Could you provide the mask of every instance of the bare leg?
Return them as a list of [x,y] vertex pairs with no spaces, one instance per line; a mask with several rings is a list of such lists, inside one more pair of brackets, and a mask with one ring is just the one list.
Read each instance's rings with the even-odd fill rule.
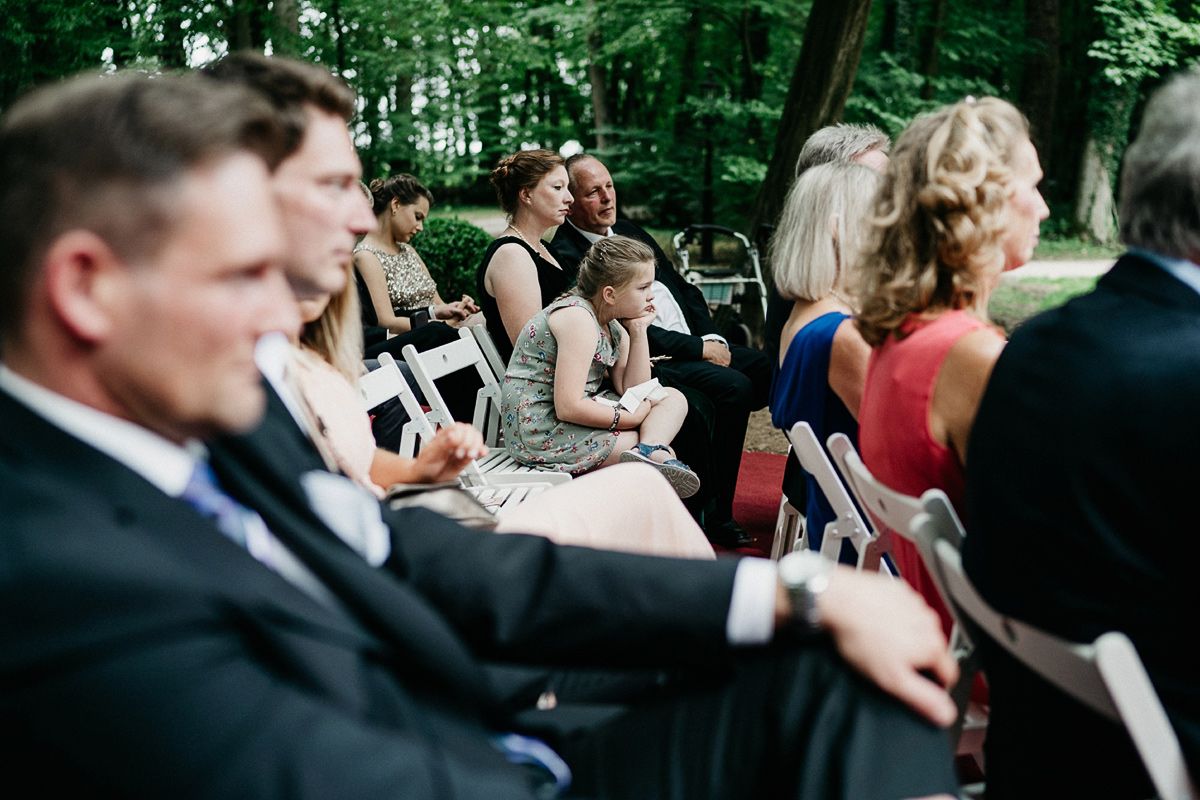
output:
[[712,548],[668,483],[656,469],[643,464],[623,464],[592,472],[537,495],[513,509],[500,511],[498,532],[526,532],[544,536],[558,543],[653,555],[713,559]]
[[[688,406],[686,398],[676,389],[666,388],[667,397],[652,403],[651,410],[638,430],[639,442],[649,444],[660,444],[669,446],[680,429],[687,414]],[[674,457],[674,450],[669,451],[657,451],[649,456],[653,460],[661,462]]]

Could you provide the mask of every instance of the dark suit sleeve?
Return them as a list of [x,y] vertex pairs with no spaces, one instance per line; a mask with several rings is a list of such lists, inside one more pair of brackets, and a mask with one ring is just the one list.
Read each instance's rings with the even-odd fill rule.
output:
[[[413,697],[396,689],[398,679],[381,663],[362,658],[360,650],[302,618],[282,619],[269,600],[248,604],[244,595],[214,593],[208,580],[155,545],[164,532],[132,523],[132,511],[114,514],[81,491],[64,507],[61,486],[37,486],[0,469],[0,508],[5,510],[6,535],[0,539],[0,608],[37,610],[21,617],[0,611],[0,715],[5,721],[0,738],[10,779],[34,776],[47,796],[105,795],[138,797],[379,798],[446,796],[524,798],[531,794],[490,748],[475,723],[468,723],[480,747],[433,753],[427,731],[412,726]],[[81,505],[97,511],[81,525]]]
[[557,229],[550,243],[551,248],[560,266],[566,271],[572,274],[577,274],[579,265],[590,246],[589,241],[568,223],[564,221]]
[[676,360],[697,361],[703,358],[703,348],[704,340],[699,336],[671,331],[656,325],[652,325],[647,328],[648,343],[651,355],[667,355]]
[[479,652],[495,658],[602,666],[667,664],[693,660],[727,647],[725,630],[736,562],[667,559],[556,545],[543,537],[473,532],[424,510],[385,511],[385,519],[394,531],[392,556],[387,566],[401,574],[435,605]]

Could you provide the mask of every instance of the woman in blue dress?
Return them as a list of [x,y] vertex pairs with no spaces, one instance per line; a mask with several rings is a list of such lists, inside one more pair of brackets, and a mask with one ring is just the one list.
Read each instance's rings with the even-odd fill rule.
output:
[[[770,402],[773,424],[786,431],[799,421],[807,422],[823,444],[831,434],[841,431],[857,442],[857,414],[871,351],[853,324],[855,272],[879,177],[872,169],[854,164],[827,164],[806,169],[790,190],[771,248],[776,285],[781,295],[794,303],[780,338],[780,359]],[[836,517],[812,475],[806,474],[807,493],[805,524],[811,548],[819,549],[826,524]]]

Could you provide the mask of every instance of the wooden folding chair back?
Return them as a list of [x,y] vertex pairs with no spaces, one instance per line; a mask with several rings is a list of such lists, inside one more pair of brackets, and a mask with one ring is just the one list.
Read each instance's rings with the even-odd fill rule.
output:
[[1164,800],[1186,800],[1198,797],[1176,736],[1132,642],[1121,632],[1109,632],[1086,644],[1070,642],[995,611],[979,594],[963,570],[959,546],[955,539],[960,532],[947,529],[948,516],[933,509],[914,518],[913,525],[920,536],[933,542],[937,568],[956,613],[972,637],[986,635],[1032,671],[1064,693],[1098,713],[1125,725],[1160,797]]
[[497,381],[502,381],[506,371],[506,364],[501,357],[496,345],[485,325],[476,325],[468,327],[483,354]]
[[458,340],[419,353],[413,345],[406,345],[402,352],[430,407],[427,418],[433,425],[448,425],[455,421],[434,381],[459,370],[474,369],[483,385],[477,393],[473,425],[482,432],[491,452],[476,462],[468,477],[470,483],[479,482],[490,485],[511,485],[532,483],[555,484],[568,482],[572,477],[567,473],[522,465],[514,460],[502,446],[500,431],[500,387],[470,330],[460,328]]
[[881,568],[882,547],[872,529],[863,519],[808,422],[796,422],[787,433],[794,454],[803,468],[813,476],[837,517],[824,528],[820,554],[833,561],[838,561],[843,539],[849,539],[857,554],[857,568],[875,571]]
[[421,406],[403,374],[391,355],[385,352],[378,355],[379,367],[361,376],[357,383],[363,403],[363,408],[368,412],[385,401],[398,398],[409,419],[403,427],[399,454],[406,457],[414,457],[417,449],[417,437],[426,442],[436,434],[435,428],[427,419]]
[[950,610],[954,622],[950,637],[950,651],[960,667],[960,679],[951,692],[959,711],[959,718],[952,733],[959,744],[959,752],[981,757],[982,732],[986,725],[986,714],[982,708],[970,703],[971,690],[978,667],[978,655],[940,579],[932,539],[924,531],[928,529],[914,530],[913,521],[922,514],[936,515],[943,524],[939,535],[952,540],[956,548],[961,542],[962,525],[944,493],[938,489],[930,489],[918,498],[895,491],[878,480],[863,463],[853,445],[845,435],[838,433],[829,438],[829,448],[845,477],[847,486],[871,520],[877,532],[889,531],[910,541],[915,545],[939,593]]

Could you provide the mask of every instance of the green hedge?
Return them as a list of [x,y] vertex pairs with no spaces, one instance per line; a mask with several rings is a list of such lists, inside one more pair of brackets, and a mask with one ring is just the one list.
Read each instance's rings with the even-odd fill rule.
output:
[[429,218],[425,223],[423,231],[411,242],[421,256],[437,284],[440,296],[448,302],[456,300],[464,293],[474,297],[476,293],[476,270],[493,238],[486,231],[467,221],[455,218]]

